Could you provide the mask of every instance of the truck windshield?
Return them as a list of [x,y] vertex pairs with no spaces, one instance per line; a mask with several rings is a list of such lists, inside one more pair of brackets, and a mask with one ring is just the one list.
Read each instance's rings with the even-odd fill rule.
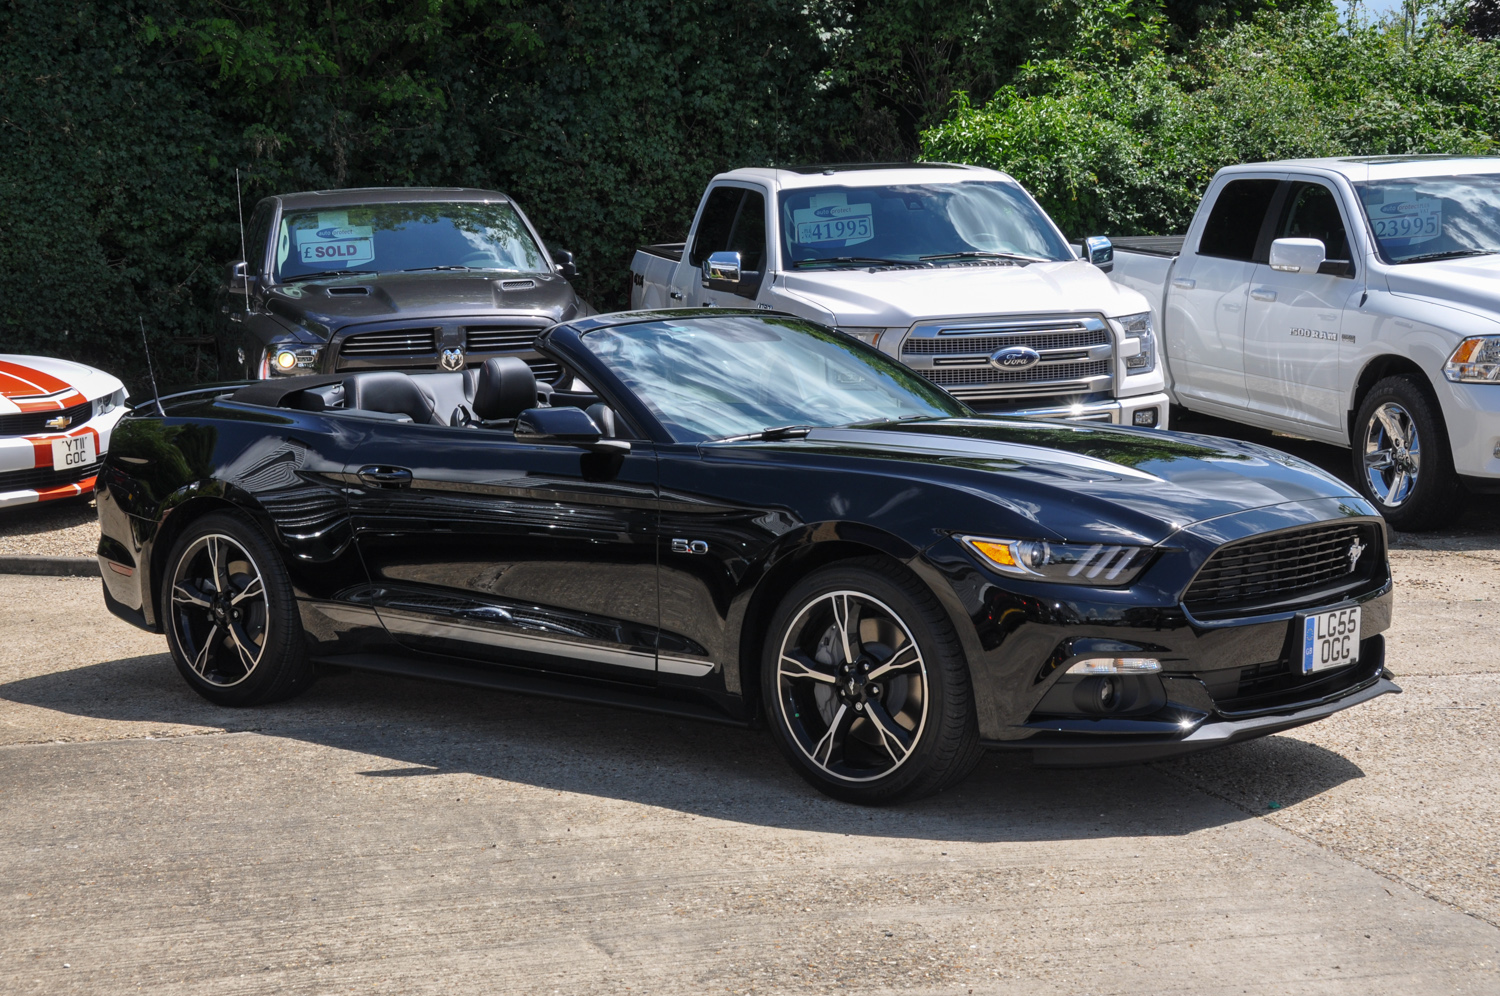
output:
[[276,244],[275,279],[279,282],[335,272],[383,272],[434,269],[470,269],[515,272],[544,272],[547,268],[541,252],[516,210],[509,203],[470,203],[426,202],[343,206],[326,209],[287,211],[282,217]]
[[788,269],[818,266],[861,265],[884,261],[938,263],[988,257],[1057,261],[1075,258],[1050,221],[1018,184],[993,181],[971,181],[957,183],[805,188],[782,191],[779,203],[784,264]]
[[969,415],[963,405],[904,366],[856,340],[794,317],[729,316],[647,322],[603,328],[583,334],[582,342],[646,406],[677,442],[693,442],[759,433],[774,427],[824,427],[909,418]]
[[1476,174],[1393,179],[1354,184],[1383,258],[1387,263],[1402,264],[1500,252],[1500,174]]

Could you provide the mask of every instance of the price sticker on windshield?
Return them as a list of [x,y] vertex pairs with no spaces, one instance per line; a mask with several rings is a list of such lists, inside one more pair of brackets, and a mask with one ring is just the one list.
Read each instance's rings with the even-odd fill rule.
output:
[[813,196],[810,207],[793,211],[796,243],[807,246],[844,247],[871,240],[875,233],[871,203],[847,204],[845,195],[835,195]]
[[299,257],[303,264],[320,267],[366,263],[374,261],[373,228],[369,226],[349,226],[329,225],[313,229],[298,229],[297,234]]
[[1392,247],[1416,245],[1437,238],[1442,232],[1442,201],[1437,198],[1419,198],[1412,200],[1406,200],[1367,205],[1367,209],[1376,237],[1388,246]]

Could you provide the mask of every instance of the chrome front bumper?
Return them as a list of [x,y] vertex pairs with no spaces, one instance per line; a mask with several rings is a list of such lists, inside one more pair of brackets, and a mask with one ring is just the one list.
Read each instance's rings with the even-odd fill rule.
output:
[[[1002,413],[1014,417],[1055,419],[1097,422],[1129,426],[1135,425],[1135,413],[1156,410],[1157,418],[1154,428],[1168,429],[1169,411],[1169,399],[1165,393],[1153,394],[1103,402],[1007,410]],[[970,402],[971,406],[980,411],[985,411],[983,402]]]

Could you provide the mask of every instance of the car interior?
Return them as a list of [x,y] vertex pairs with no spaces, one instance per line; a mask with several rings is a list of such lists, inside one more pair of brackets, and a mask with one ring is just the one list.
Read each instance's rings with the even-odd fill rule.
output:
[[481,366],[458,372],[361,371],[337,377],[302,378],[305,387],[295,381],[263,382],[240,389],[230,399],[238,402],[379,419],[422,425],[510,430],[523,410],[539,407],[573,407],[585,410],[607,439],[616,437],[618,420],[614,412],[582,381],[566,372],[561,382],[579,390],[562,390],[552,384],[537,381],[530,367],[520,357],[490,357]]

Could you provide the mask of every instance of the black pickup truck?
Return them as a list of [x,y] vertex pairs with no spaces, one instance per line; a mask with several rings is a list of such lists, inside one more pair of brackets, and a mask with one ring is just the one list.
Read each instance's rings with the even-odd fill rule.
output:
[[594,314],[567,281],[575,272],[571,253],[559,250],[550,253],[521,209],[502,192],[466,188],[366,188],[282,194],[258,202],[246,228],[247,260],[231,263],[219,295],[215,339],[223,378],[253,378],[372,369],[434,369],[457,372],[494,356],[517,356],[527,361],[540,381],[551,383],[561,374],[558,364],[532,349],[536,335],[555,323]]

